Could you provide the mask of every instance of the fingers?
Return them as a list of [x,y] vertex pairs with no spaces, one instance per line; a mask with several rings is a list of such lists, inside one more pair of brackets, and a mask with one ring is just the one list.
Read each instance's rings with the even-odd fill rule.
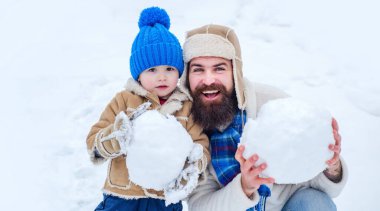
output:
[[337,122],[335,118],[332,118],[333,136],[334,136],[335,144],[336,145],[332,144],[329,145],[329,149],[334,152],[334,157],[328,161],[326,162],[329,166],[330,165],[334,164],[339,161],[339,156],[341,152],[341,137],[338,131],[339,131],[339,127]]
[[257,176],[263,172],[267,167],[267,164],[265,163],[260,164],[259,166],[255,167],[252,168],[251,173],[254,175],[252,176]]
[[339,155],[340,154],[334,154],[334,157],[331,159],[327,161],[326,162],[327,165],[330,166],[334,165],[340,160]]
[[239,163],[241,167],[245,162],[245,160],[242,154],[243,154],[245,148],[244,145],[240,145],[237,150],[235,154],[235,158]]
[[333,129],[338,131],[339,129],[338,123],[337,122],[335,118],[333,116],[332,121],[332,125]]
[[[238,162],[240,163],[241,172],[248,175],[253,176],[257,176],[268,167],[266,163],[263,163],[259,165],[256,167],[256,162],[258,161],[259,157],[257,154],[254,154],[246,160],[243,159],[245,158],[237,158],[242,162]],[[238,157],[240,156],[239,154],[241,153],[236,153],[236,156],[234,157]]]
[[335,146],[334,144],[330,144],[329,147],[330,150],[339,155],[341,152],[341,137],[339,133],[335,130],[334,129],[333,133],[335,141]]
[[329,149],[335,153],[340,154],[341,150],[341,147],[339,145],[335,145],[331,144],[329,145]]
[[270,177],[271,178],[260,178],[260,177],[256,179],[259,184],[273,184],[275,181],[275,179]]
[[[329,146],[329,150],[333,151],[334,153],[334,154],[333,158],[325,162],[330,166],[335,164],[339,161],[340,157],[339,157],[341,152],[340,137],[340,135],[339,137],[334,139],[336,140],[336,145],[330,144]],[[335,138],[335,133],[334,132],[334,136]],[[338,135],[340,134],[336,134]]]
[[237,150],[235,154],[235,158],[240,164],[240,168],[242,176],[242,181],[243,187],[247,188],[256,188],[260,186],[260,184],[272,184],[276,181],[272,178],[261,178],[259,175],[267,168],[267,164],[265,163],[259,164],[261,165],[256,166],[257,161],[259,160],[259,156],[256,154],[253,155],[247,159],[243,158],[243,153],[245,149],[244,145],[240,145]]
[[333,130],[334,140],[335,138],[336,145],[340,145],[341,141],[341,137],[338,131],[337,130]]
[[[256,163],[259,158],[257,154],[252,155],[247,161],[242,164],[244,165],[241,165],[241,171],[248,172],[253,168],[254,168],[254,167]],[[265,167],[264,170],[266,167],[265,165]]]
[[263,184],[272,184],[275,182],[274,178],[270,177],[268,178],[264,178],[260,177],[260,174],[267,168],[267,164],[266,163],[262,163],[257,167],[253,167],[251,171],[249,173],[249,178],[251,178],[252,185],[251,183],[251,185],[257,189]]

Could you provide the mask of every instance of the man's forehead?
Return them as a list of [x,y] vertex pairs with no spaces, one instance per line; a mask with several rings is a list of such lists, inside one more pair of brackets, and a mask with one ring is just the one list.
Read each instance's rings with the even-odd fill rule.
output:
[[189,62],[190,66],[216,66],[232,64],[232,61],[221,57],[207,56],[201,56],[203,57],[198,57],[194,58]]

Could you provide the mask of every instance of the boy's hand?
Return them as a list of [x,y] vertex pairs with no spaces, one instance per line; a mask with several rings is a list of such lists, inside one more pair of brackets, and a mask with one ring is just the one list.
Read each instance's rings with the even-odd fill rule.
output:
[[[116,138],[112,138],[108,139],[105,139],[101,140],[103,144],[107,144],[111,146],[109,147],[112,147],[112,151],[115,152],[119,152],[120,150],[120,145]],[[105,138],[114,132],[114,125],[112,124],[103,130],[104,136]]]
[[103,129],[99,131],[96,140],[96,147],[99,152],[103,157],[108,158],[113,158],[121,155],[126,153],[127,148],[132,137],[132,124],[127,116],[124,112],[120,112],[116,117],[114,123]]
[[253,193],[263,184],[272,184],[276,181],[272,178],[263,178],[258,175],[267,168],[267,163],[263,163],[259,165],[256,165],[257,160],[258,162],[259,157],[256,153],[247,159],[245,159],[242,155],[244,151],[245,147],[242,145],[240,145],[237,150],[235,154],[235,159],[240,163],[241,175],[241,182],[242,188],[245,194],[250,198]]

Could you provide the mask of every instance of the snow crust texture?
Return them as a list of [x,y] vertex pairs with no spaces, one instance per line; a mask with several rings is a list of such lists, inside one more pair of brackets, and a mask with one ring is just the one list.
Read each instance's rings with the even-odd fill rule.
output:
[[328,145],[335,143],[331,124],[332,120],[331,114],[326,110],[292,98],[285,98],[271,101],[262,106],[256,120],[248,119],[241,138],[241,144],[245,145],[246,149],[243,154],[246,159],[255,153],[260,157],[258,163],[266,162],[268,166],[266,170],[261,174],[265,177],[274,177],[276,184],[297,184],[311,179],[324,170],[327,166],[325,162],[333,157],[333,152],[328,149]]
[[177,121],[175,117],[170,115],[166,116],[162,115],[158,111],[152,110],[144,113],[133,121],[133,137],[130,146],[128,147],[126,160],[129,171],[129,176],[131,181],[145,188],[149,188],[157,190],[163,190],[172,181],[176,179],[184,167],[185,162],[193,147],[193,142],[190,136],[182,125]]

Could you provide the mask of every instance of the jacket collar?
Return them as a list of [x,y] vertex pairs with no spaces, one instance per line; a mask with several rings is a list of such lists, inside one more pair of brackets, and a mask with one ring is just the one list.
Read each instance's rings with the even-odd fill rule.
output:
[[151,93],[145,89],[136,81],[132,78],[129,78],[125,87],[126,91],[128,91],[136,95],[143,97],[156,104],[159,105],[157,110],[161,113],[164,114],[173,114],[177,111],[181,110],[183,106],[183,102],[189,100],[188,96],[185,93],[181,92],[179,88],[176,88],[169,98],[168,99],[163,105],[160,105],[159,99],[157,95]]

